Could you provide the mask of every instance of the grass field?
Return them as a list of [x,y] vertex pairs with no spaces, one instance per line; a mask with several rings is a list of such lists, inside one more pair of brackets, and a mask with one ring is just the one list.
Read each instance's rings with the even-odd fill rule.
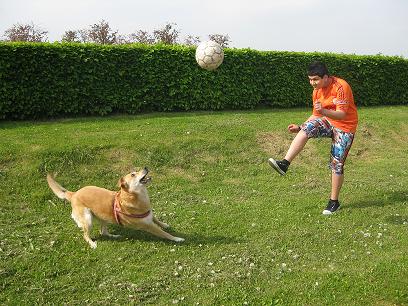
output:
[[[344,186],[341,196],[342,209],[335,215],[326,217],[321,214],[327,202],[330,189],[330,172],[327,168],[330,139],[311,140],[293,163],[287,175],[283,177],[272,171],[266,161],[269,156],[282,157],[294,136],[285,131],[289,123],[299,123],[309,116],[309,110],[260,110],[243,112],[181,113],[70,119],[42,122],[0,122],[0,305],[40,304],[71,305],[107,304],[202,305],[408,305],[408,106],[360,108],[360,126],[346,164]],[[110,232],[122,235],[118,240],[99,237],[97,225],[92,232],[99,245],[94,251],[88,246],[70,216],[70,206],[52,194],[45,181],[45,172],[58,172],[57,181],[71,191],[87,185],[95,185],[115,190],[118,179],[133,168],[150,168],[153,181],[148,188],[156,216],[173,226],[170,232],[187,239],[184,243],[178,244],[161,240],[148,234],[111,225]]]

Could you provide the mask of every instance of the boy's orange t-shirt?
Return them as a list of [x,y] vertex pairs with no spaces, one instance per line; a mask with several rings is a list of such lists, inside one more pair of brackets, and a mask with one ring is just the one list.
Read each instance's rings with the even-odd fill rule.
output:
[[[346,118],[339,120],[332,119],[326,117],[329,122],[335,127],[341,129],[342,131],[354,133],[356,131],[358,120],[357,110],[350,85],[344,80],[333,76],[329,77],[330,83],[328,86],[320,89],[315,89],[313,92],[313,104],[320,102],[323,108],[331,110],[340,110],[346,112]],[[313,108],[313,116],[323,116]]]

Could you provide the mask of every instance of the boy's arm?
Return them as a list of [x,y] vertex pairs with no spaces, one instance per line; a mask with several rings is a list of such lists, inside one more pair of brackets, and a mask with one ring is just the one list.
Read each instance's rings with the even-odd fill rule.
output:
[[[292,133],[296,133],[300,131],[301,130],[300,125],[296,124],[290,124],[288,127],[288,131]],[[313,120],[317,118],[318,118],[322,117],[320,116],[311,115],[305,122]]]
[[323,116],[327,117],[331,119],[337,120],[341,120],[345,118],[346,116],[346,112],[342,110],[331,110],[323,108],[320,102],[316,101],[314,105],[314,110],[321,114]]
[[331,119],[337,120],[341,120],[345,118],[346,116],[346,112],[339,110],[334,110],[322,109],[321,112],[322,115]]

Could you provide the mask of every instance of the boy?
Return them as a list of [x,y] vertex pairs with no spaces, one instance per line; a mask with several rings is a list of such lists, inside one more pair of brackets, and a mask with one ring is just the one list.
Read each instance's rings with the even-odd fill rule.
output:
[[302,125],[290,124],[288,127],[289,132],[297,134],[290,146],[284,159],[279,161],[271,158],[267,161],[276,171],[282,175],[286,173],[290,164],[293,160],[301,151],[310,138],[323,137],[332,137],[331,154],[329,167],[332,171],[331,186],[331,194],[326,209],[322,210],[324,215],[329,215],[335,212],[341,206],[338,200],[339,195],[344,179],[344,173],[343,169],[346,158],[353,141],[358,121],[357,109],[354,100],[351,88],[346,81],[334,76],[330,76],[327,68],[324,63],[318,62],[313,62],[308,69],[309,82],[313,88],[313,113]]

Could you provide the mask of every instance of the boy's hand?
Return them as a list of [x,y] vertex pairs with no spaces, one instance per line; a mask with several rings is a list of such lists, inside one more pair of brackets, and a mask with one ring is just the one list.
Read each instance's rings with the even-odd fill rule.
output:
[[314,107],[317,112],[321,113],[322,111],[322,107],[321,102],[317,101],[314,103]]
[[288,131],[292,133],[297,133],[301,130],[300,129],[299,125],[294,124],[290,124],[288,127]]

